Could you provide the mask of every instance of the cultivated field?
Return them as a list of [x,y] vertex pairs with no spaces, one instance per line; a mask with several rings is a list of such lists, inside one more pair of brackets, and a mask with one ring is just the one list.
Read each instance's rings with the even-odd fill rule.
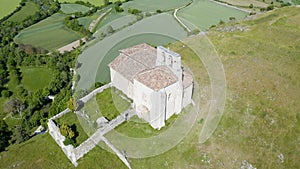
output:
[[249,7],[250,4],[253,4],[254,7],[264,7],[264,8],[268,6],[269,5],[265,3],[260,1],[254,0],[246,0],[248,1],[242,0],[221,0],[224,2],[235,6],[248,7]]
[[89,16],[85,17],[78,18],[79,24],[82,25],[87,29],[89,28],[89,26],[94,19],[97,19],[95,18],[97,17],[93,18]]
[[73,31],[68,29],[65,27],[63,22],[66,15],[57,13],[46,19],[25,29],[18,34],[15,38],[15,43],[29,44],[47,49],[48,50],[55,50],[63,46],[81,38],[81,35]]
[[26,89],[33,92],[39,89],[43,89],[45,87],[50,83],[52,76],[52,70],[48,68],[44,67],[23,67],[21,68],[22,76],[22,83]]
[[[94,5],[97,6],[105,5],[104,4],[104,0],[80,0],[84,2],[89,2]],[[79,0],[59,0],[59,2],[66,2],[73,3]],[[109,2],[114,2],[118,0],[116,0],[109,0]]]
[[186,8],[183,9],[178,12],[178,16],[183,19],[186,20],[194,25],[204,31],[205,30],[209,28],[210,26],[218,24],[220,20],[227,21],[229,20],[229,17],[235,17],[236,19],[240,19],[245,17],[248,13],[226,6],[224,6],[208,0],[195,0],[191,5]]
[[89,7],[83,5],[77,4],[61,4],[61,9],[63,13],[68,14],[74,13],[76,12],[80,12],[84,13],[88,11],[89,9]]
[[34,15],[39,9],[40,8],[39,5],[36,4],[32,2],[27,2],[25,6],[23,6],[21,10],[17,12],[8,19],[9,21],[18,22],[23,21],[26,17]]
[[95,13],[93,15],[84,17],[78,18],[79,23],[85,27],[85,28],[89,29],[89,27],[93,20],[97,19],[102,13],[103,15],[103,12],[107,11],[108,8],[104,8],[102,9],[99,11],[98,11]]
[[[99,29],[97,30],[100,32],[104,32],[102,33],[108,34],[107,29],[108,26],[112,26],[113,29],[116,30],[120,29],[125,26],[129,24],[130,23],[134,23],[132,22],[136,21],[136,16],[130,15],[120,15],[120,17],[119,17],[114,20],[113,20],[105,25],[102,24],[106,21],[108,21],[108,19],[109,18],[111,18],[109,14],[108,17],[108,18],[104,18],[105,19],[103,23],[102,21],[98,26]],[[111,14],[114,15],[118,15],[116,14]]]
[[[103,26],[109,24],[107,23],[111,24],[111,22],[113,22],[115,20],[119,19],[119,21],[123,20],[118,18],[124,18],[122,17],[126,18],[123,16],[128,16],[124,13],[122,13],[110,12],[109,14],[102,19],[101,20],[98,25],[97,24],[96,30],[102,27]],[[131,16],[134,17],[136,16]]]
[[4,18],[3,17],[8,15],[15,10],[21,1],[22,0],[0,0],[0,18]]
[[132,9],[135,8],[143,11],[144,12],[150,11],[154,12],[159,9],[160,10],[168,10],[178,8],[187,4],[191,1],[189,0],[172,0],[172,2],[171,2],[168,0],[134,0],[123,4],[122,6],[127,12],[127,9],[132,8]]
[[[127,44],[131,44],[131,45],[143,42],[147,42],[157,44],[164,44],[175,41],[171,37],[178,39],[182,39],[186,37],[186,31],[176,22],[171,14],[161,14],[157,15],[143,19],[135,24],[115,33],[92,46],[85,50],[83,52],[79,57],[78,62],[82,63],[82,66],[78,70],[80,76],[80,80],[78,84],[78,89],[86,89],[93,85],[96,79],[98,81],[105,82],[109,81],[109,76],[107,64],[117,55],[107,55],[111,48],[116,45],[120,42],[132,36],[142,34],[161,34],[161,38],[149,38],[149,35],[145,36],[148,38],[139,38],[139,41],[132,41]],[[98,68],[103,70],[103,76],[98,76],[96,71],[101,72]],[[87,44],[88,47],[91,44]]]

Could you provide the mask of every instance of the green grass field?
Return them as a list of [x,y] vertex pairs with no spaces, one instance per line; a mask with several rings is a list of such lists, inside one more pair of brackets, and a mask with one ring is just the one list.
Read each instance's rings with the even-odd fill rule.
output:
[[21,1],[22,0],[0,0],[0,18],[4,18],[3,17],[8,15],[15,10]]
[[[61,168],[75,169],[72,163],[68,161],[68,159],[65,155],[60,148],[48,133],[42,135],[38,135],[26,142],[9,147],[9,151],[2,152],[1,155],[1,168],[10,168],[14,165],[20,168],[42,168],[46,169]],[[101,168],[109,168],[113,166],[120,169],[125,168],[122,162],[118,158],[117,156],[106,151],[97,146],[87,154],[83,157],[87,160],[78,160],[79,166],[75,168],[78,169],[95,168],[95,166],[101,166]]]
[[[93,45],[82,52],[82,53],[79,57],[78,62],[82,63],[82,65],[78,70],[78,72],[81,77],[78,83],[78,89],[87,89],[94,84],[95,80],[103,82],[107,82],[110,80],[109,75],[109,70],[107,65],[111,60],[118,55],[117,50],[123,48],[131,46],[142,42],[151,43],[155,45],[161,45],[170,43],[176,41],[173,39],[184,39],[187,35],[186,31],[176,22],[172,15],[165,13],[166,14],[155,15],[151,17],[148,17],[126,28],[121,30],[102,40],[96,43],[93,41],[90,45],[88,42],[87,46]],[[128,43],[123,43],[119,44],[119,42],[127,39],[132,36],[136,36],[131,41],[127,41]],[[99,32],[94,36],[99,36],[100,32]],[[81,75],[89,74],[89,76],[81,76]],[[144,34],[144,37],[143,37],[139,34]],[[165,25],[163,26],[157,26],[159,25]],[[113,47],[114,51],[111,50]]]
[[61,9],[63,13],[67,14],[71,14],[76,12],[80,12],[84,13],[90,10],[89,9],[87,6],[86,6],[78,4],[61,4]]
[[[242,24],[250,25],[250,31],[244,32],[227,33],[220,31],[212,31],[209,36],[221,56],[225,67],[227,84],[228,88],[227,93],[226,111],[219,126],[214,135],[210,140],[210,146],[205,148],[216,153],[220,147],[226,147],[227,155],[225,160],[220,152],[211,155],[215,161],[230,161],[234,159],[240,161],[244,159],[251,163],[254,167],[261,168],[298,168],[300,164],[297,157],[300,152],[297,141],[300,133],[300,120],[299,113],[300,107],[297,103],[300,99],[298,92],[300,88],[299,61],[300,43],[296,39],[300,32],[299,25],[300,9],[295,7],[279,9],[253,21],[248,21]],[[237,168],[240,163],[226,163],[225,168]],[[283,163],[279,162],[278,155],[282,153],[285,159]]]
[[50,83],[52,76],[52,70],[48,68],[42,67],[23,67],[21,68],[22,76],[22,83],[26,89],[33,92],[39,89],[43,89],[45,87]]
[[295,5],[300,5],[300,1],[298,0],[292,0],[292,3]]
[[178,16],[186,20],[194,25],[204,31],[204,30],[208,29],[211,25],[216,25],[218,24],[220,20],[227,21],[229,20],[229,17],[234,17],[238,19],[244,18],[247,14],[247,13],[236,9],[221,5],[218,4],[214,2],[207,0],[195,0],[191,5],[186,8],[183,9],[178,12]]
[[75,131],[76,131],[75,133],[76,141],[75,145],[78,146],[85,141],[88,137],[86,133],[83,129],[80,123],[76,114],[71,112],[70,112],[60,118],[55,120],[59,125],[66,124],[72,128],[74,132]]
[[[28,90],[33,92],[39,89],[41,89],[48,85],[52,77],[52,70],[48,68],[40,67],[21,67],[20,70],[22,74],[22,79],[20,83],[16,76],[12,75],[9,76],[10,80],[7,85],[6,87],[7,87],[9,91],[14,92],[18,85],[22,85]],[[6,98],[0,97],[0,117],[6,116],[6,114],[3,110],[3,106],[6,100]],[[9,123],[14,123],[16,122],[12,119],[11,118]]]
[[35,14],[39,9],[40,8],[39,5],[36,4],[32,2],[27,2],[25,6],[24,7],[23,6],[21,10],[17,12],[8,19],[9,21],[18,22],[22,21],[29,16],[31,16]]
[[189,0],[172,0],[172,2],[171,2],[168,0],[134,0],[123,4],[122,6],[126,11],[130,8],[134,8],[144,11],[142,12],[147,12],[151,11],[154,12],[159,9],[162,10],[168,10],[178,8],[187,4],[191,1]]
[[73,31],[68,29],[65,27],[63,22],[66,15],[57,13],[50,17],[27,28],[20,32],[14,39],[16,43],[29,44],[47,49],[48,50],[55,50],[80,38],[82,36],[77,33]]
[[[103,92],[96,95],[97,104],[102,115],[105,117],[109,120],[111,120],[115,118],[130,107],[130,103],[129,103],[116,94],[112,88],[108,88],[110,89],[105,89]],[[105,99],[105,103],[104,101]]]

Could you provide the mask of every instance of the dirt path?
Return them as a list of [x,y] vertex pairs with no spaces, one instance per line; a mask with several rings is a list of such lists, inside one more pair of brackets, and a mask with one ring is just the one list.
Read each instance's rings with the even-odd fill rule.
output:
[[[60,53],[64,53],[66,51],[71,51],[75,49],[80,46],[80,40],[75,40],[77,41],[71,42],[71,43],[64,46],[58,49],[58,50]],[[84,38],[81,39],[82,42],[86,42],[86,39]]]
[[174,18],[189,32],[192,30],[182,22],[177,16],[177,11],[186,7],[193,3],[194,1],[193,0],[188,4],[175,9],[174,13],[173,14]]
[[111,12],[112,8],[109,9],[104,13],[99,16],[96,20],[93,20],[89,26],[89,31],[92,32],[94,32],[92,31],[96,28],[95,27],[102,18],[110,12]]

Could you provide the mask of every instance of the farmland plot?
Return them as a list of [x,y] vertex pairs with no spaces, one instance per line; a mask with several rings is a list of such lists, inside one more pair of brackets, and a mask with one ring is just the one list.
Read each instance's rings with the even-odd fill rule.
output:
[[74,13],[76,12],[80,12],[84,13],[88,11],[89,9],[88,7],[83,5],[77,4],[61,4],[61,9],[63,13],[68,14]]
[[7,15],[8,15],[15,10],[21,1],[22,0],[0,0],[0,19]]
[[240,19],[245,17],[248,13],[228,6],[221,5],[211,1],[207,0],[196,0],[189,6],[179,11],[178,14],[179,18],[182,18],[187,21],[193,24],[202,30],[207,30],[210,26],[218,24],[220,20],[227,21],[229,20],[229,17],[235,17],[236,19]]
[[65,27],[63,22],[66,15],[57,13],[48,18],[29,27],[22,31],[15,37],[15,41],[16,43],[27,44],[44,48],[48,50],[55,50],[63,46],[81,38],[81,36],[77,33]]

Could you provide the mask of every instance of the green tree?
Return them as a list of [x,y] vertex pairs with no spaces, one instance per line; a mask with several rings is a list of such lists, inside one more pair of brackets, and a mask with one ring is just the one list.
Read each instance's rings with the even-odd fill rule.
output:
[[0,118],[0,152],[4,150],[5,150],[5,148],[9,145],[9,141],[11,136],[11,132],[8,128],[8,126],[2,118]]
[[17,125],[15,128],[15,129],[12,136],[12,142],[15,143],[20,143],[25,141],[29,139],[30,138],[27,132],[24,127],[20,126],[22,125]]
[[60,127],[60,131],[62,135],[70,139],[73,139],[75,135],[75,133],[69,125],[63,123]]
[[104,0],[104,5],[106,6],[110,4],[109,0]]
[[272,4],[268,6],[266,10],[269,11],[274,9],[274,5]]
[[4,104],[4,111],[8,113],[13,113],[13,114],[18,113],[22,114],[20,113],[24,110],[25,106],[23,102],[22,104],[22,101],[16,98],[14,98],[7,100]]
[[2,90],[4,91],[1,91],[1,96],[6,97],[4,98],[8,98],[11,94],[10,91],[6,90]]
[[71,99],[67,102],[67,107],[72,111],[74,111],[77,107],[76,100],[72,99],[74,98],[69,98]]
[[115,31],[111,25],[110,24],[107,28],[107,32],[111,34],[112,33]]

